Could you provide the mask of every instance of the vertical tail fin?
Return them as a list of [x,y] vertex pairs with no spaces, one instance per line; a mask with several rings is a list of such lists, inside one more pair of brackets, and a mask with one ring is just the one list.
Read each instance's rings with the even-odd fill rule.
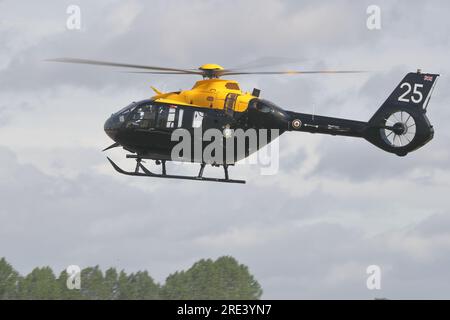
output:
[[434,132],[433,128],[426,116],[426,112],[433,89],[439,75],[437,74],[424,74],[419,72],[415,73],[408,73],[383,104],[368,122],[368,126],[364,136],[369,142],[386,151],[402,156],[421,147],[433,138]]

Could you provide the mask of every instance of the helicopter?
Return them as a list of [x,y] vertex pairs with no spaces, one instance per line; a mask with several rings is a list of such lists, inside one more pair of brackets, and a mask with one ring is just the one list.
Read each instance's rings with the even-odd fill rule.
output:
[[[260,98],[260,90],[255,87],[251,93],[242,91],[238,82],[234,80],[225,80],[222,76],[250,75],[309,74],[341,74],[360,73],[365,71],[337,71],[331,70],[309,71],[248,71],[237,69],[226,69],[217,64],[205,64],[196,69],[183,69],[72,58],[58,58],[47,61],[137,69],[141,71],[128,71],[132,73],[182,75],[194,75],[203,77],[189,90],[183,90],[165,93],[151,86],[156,95],[151,98],[131,103],[110,116],[104,124],[104,131],[115,142],[103,150],[103,152],[119,146],[130,153],[125,156],[136,161],[135,171],[125,171],[107,156],[108,161],[118,173],[134,176],[234,183],[245,183],[245,180],[230,179],[228,168],[253,153],[285,132],[303,132],[362,138],[384,151],[400,156],[404,156],[428,143],[434,137],[434,129],[426,115],[428,105],[439,74],[424,73],[419,69],[415,72],[408,72],[398,85],[368,121],[360,121],[303,113],[287,110],[267,100]],[[201,156],[183,155],[174,159],[173,150],[178,142],[172,138],[176,130],[183,130],[195,136],[195,132],[204,132],[213,128],[220,132],[221,147],[226,151],[231,148],[236,151],[236,146],[225,142],[234,139],[233,132],[240,130],[270,130],[266,142],[252,147],[244,140],[244,148],[240,152],[233,152],[233,157],[216,157],[214,161],[209,161]],[[201,164],[197,176],[168,174],[166,164],[170,161],[186,161]],[[218,167],[223,166],[225,178],[205,177],[203,173],[207,164]],[[144,159],[149,159],[161,166],[161,173],[155,173],[142,164]],[[207,141],[201,136],[191,144],[199,144],[203,151],[208,147]],[[276,134],[271,134],[272,130],[276,130]]]

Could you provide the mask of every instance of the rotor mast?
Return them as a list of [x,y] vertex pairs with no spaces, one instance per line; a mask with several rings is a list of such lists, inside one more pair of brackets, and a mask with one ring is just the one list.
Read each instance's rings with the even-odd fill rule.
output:
[[217,64],[204,64],[198,68],[202,73],[202,75],[204,79],[208,79],[219,78],[224,70],[225,69],[221,66]]

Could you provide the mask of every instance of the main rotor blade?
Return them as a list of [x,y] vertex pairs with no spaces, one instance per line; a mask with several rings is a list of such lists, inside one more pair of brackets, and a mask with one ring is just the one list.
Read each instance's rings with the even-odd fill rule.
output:
[[297,63],[295,64],[304,63],[307,59],[292,58],[284,57],[270,56],[266,56],[238,65],[234,67],[228,68],[224,71],[229,72],[239,72],[250,69],[270,67],[274,67],[282,65],[292,64]]
[[124,73],[141,74],[161,74],[178,75],[191,75],[191,73],[179,72],[172,72],[154,71],[119,71],[117,72]]
[[104,66],[121,67],[132,68],[152,70],[163,71],[168,71],[177,72],[185,74],[197,74],[201,76],[202,72],[192,70],[184,69],[170,68],[153,66],[143,65],[128,64],[103,61],[72,58],[58,58],[54,59],[49,59],[45,61],[57,62],[68,63],[80,64],[97,65]]
[[331,70],[323,70],[321,71],[273,71],[251,72],[228,72],[226,71],[219,74],[222,75],[249,75],[253,74],[260,75],[269,75],[284,74],[288,75],[303,74],[350,74],[365,73],[369,71],[359,70],[345,70],[341,71]]

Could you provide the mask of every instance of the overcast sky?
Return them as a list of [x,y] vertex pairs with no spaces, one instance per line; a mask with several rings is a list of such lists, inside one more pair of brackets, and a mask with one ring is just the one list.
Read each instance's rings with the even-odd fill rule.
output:
[[[0,1],[0,253],[24,274],[36,266],[49,265],[59,271],[71,264],[113,266],[131,271],[147,269],[158,281],[200,259],[232,255],[251,270],[264,289],[264,298],[450,298],[450,127],[449,59],[450,43],[449,1],[288,1],[126,1]],[[261,88],[262,96],[289,110],[364,120],[368,120],[407,72],[421,68],[427,72],[441,74],[427,113],[435,129],[435,138],[423,148],[402,158],[383,152],[361,139],[289,133],[280,137],[280,171],[274,176],[262,176],[257,165],[241,165],[231,169],[231,177],[248,179],[246,186],[126,177],[115,173],[100,150],[112,143],[102,130],[105,119],[111,114],[132,101],[151,97],[150,84],[163,91],[190,88],[197,77],[124,74],[102,67],[53,64],[42,60],[65,56],[194,69],[203,63],[218,63],[227,68],[266,57],[286,58],[296,62],[285,68],[373,69],[372,73],[361,75],[289,76],[242,76],[238,78],[244,89]],[[382,289],[373,291],[366,289],[366,266],[378,264],[382,271]],[[372,3],[381,7],[381,30],[368,30],[366,8]],[[81,8],[81,30],[68,30],[66,8],[73,3]],[[121,149],[107,152],[119,164],[130,167]],[[206,174],[218,169],[207,168]]]

